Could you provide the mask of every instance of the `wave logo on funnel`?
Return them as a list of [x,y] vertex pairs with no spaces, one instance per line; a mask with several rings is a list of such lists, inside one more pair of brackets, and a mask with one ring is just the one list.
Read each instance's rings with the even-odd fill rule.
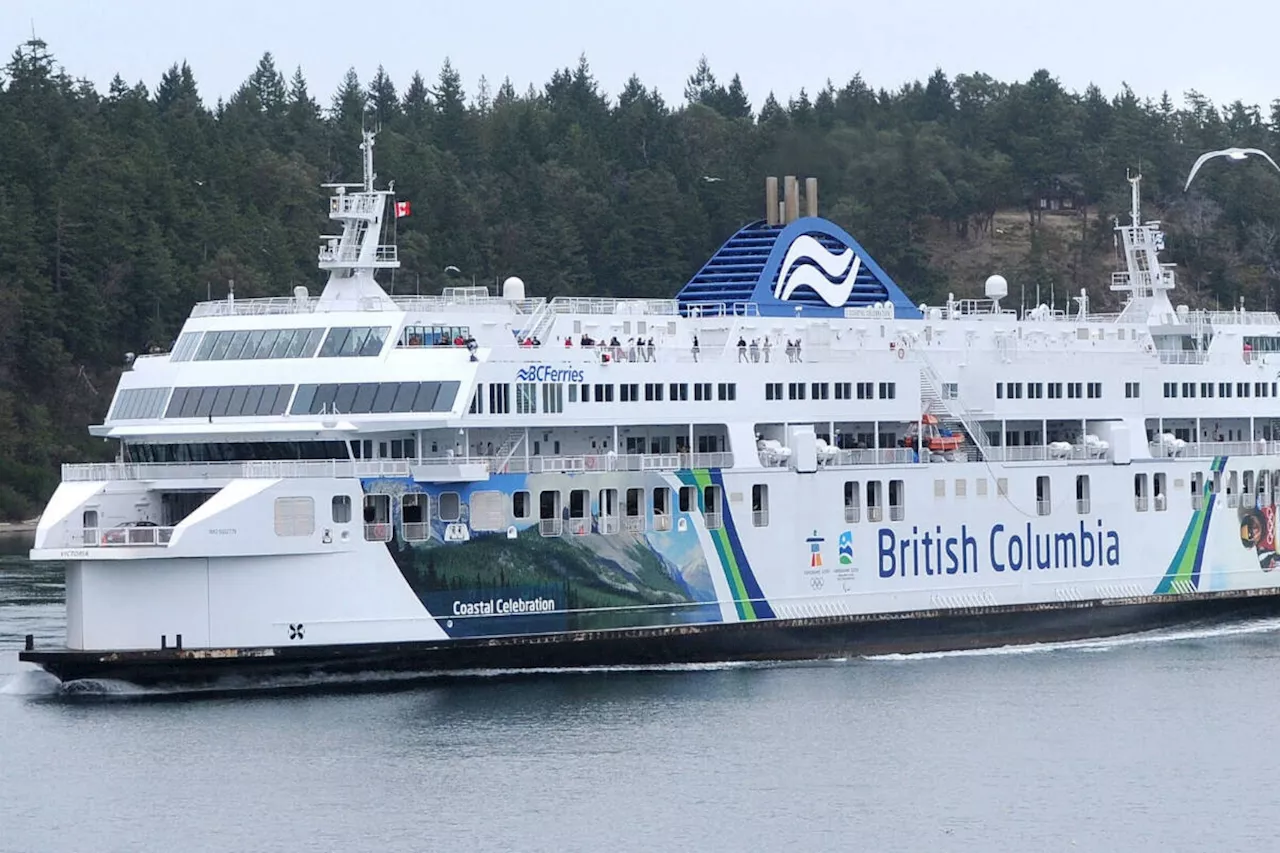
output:
[[810,288],[832,307],[842,307],[848,300],[862,262],[851,247],[837,254],[830,251],[810,235],[801,235],[791,243],[784,258],[774,296],[781,301],[787,301],[795,290],[803,286]]

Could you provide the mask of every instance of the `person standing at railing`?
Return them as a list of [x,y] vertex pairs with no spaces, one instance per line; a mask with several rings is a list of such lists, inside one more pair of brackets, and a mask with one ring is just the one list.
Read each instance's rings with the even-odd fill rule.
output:
[[656,355],[654,338],[650,336],[645,347],[647,355],[646,360],[650,362],[656,362]]
[[744,337],[740,337],[737,343],[738,355],[738,361],[742,363],[747,361],[747,344]]
[[699,359],[699,351],[700,353],[699,341],[696,333],[693,337],[691,351],[694,362],[697,363]]
[[772,346],[770,339],[767,335],[763,343],[763,355],[765,363],[769,363]]

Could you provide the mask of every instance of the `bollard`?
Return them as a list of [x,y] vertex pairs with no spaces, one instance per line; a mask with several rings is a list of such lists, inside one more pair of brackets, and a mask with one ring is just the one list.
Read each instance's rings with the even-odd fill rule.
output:
[[25,637],[25,650],[30,651],[34,650],[34,635],[28,633]]
[[175,634],[175,650],[182,650],[182,633]]
[[167,649],[167,635],[162,635],[161,640],[161,650]]

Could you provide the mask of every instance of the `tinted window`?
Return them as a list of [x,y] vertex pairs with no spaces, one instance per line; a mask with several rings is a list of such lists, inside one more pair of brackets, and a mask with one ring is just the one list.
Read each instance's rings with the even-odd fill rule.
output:
[[310,413],[310,408],[317,386],[313,384],[304,384],[299,387],[292,406],[290,410],[292,414],[305,414]]
[[[295,330],[281,330],[278,335],[274,340],[268,358],[281,358],[285,357],[289,350],[290,345],[295,335]],[[297,330],[296,334],[305,336],[306,330]]]
[[368,337],[364,342],[359,353],[362,356],[376,356],[380,354],[383,345],[386,337],[389,331],[389,327],[377,327],[371,329]]
[[194,412],[194,417],[206,417],[210,414],[218,389],[215,387],[207,387],[200,390],[200,397]]
[[246,396],[242,410],[244,414],[249,415],[256,414],[260,405],[263,391],[263,386],[248,386]]
[[212,406],[209,413],[214,416],[223,416],[227,414],[227,408],[231,399],[233,387],[221,387],[216,390],[216,395]]
[[353,408],[353,403],[355,399],[358,385],[354,383],[343,383],[339,387],[334,399],[334,407],[338,413],[351,413],[357,410]]
[[385,413],[390,411],[399,387],[398,383],[384,383],[379,386],[372,408],[372,413]]
[[369,327],[360,327],[351,329],[339,352],[339,356],[344,357],[354,356],[358,355],[370,332]]
[[333,328],[329,333],[323,344],[319,353],[321,357],[332,357],[337,356],[345,343],[351,331],[349,328]]
[[370,411],[378,387],[376,383],[361,383],[359,387],[352,412],[357,413],[366,413]]
[[292,335],[285,358],[309,357],[314,352],[314,347],[310,345],[313,335],[319,336],[321,330],[295,330]]
[[332,408],[333,400],[338,388],[337,384],[320,384],[317,389],[314,397],[311,402],[310,410],[310,414],[318,414],[324,411],[328,411]]
[[414,399],[417,393],[418,383],[414,382],[399,383],[397,395],[390,411],[399,413],[411,411]]
[[252,357],[256,359],[264,359],[269,358],[275,344],[282,332],[279,330],[268,330],[262,334],[262,336],[257,343],[256,350]]
[[227,408],[227,414],[233,416],[239,416],[246,414],[244,406],[246,395],[248,390],[247,386],[236,386],[232,391],[230,402]]
[[450,411],[454,403],[461,383],[457,381],[449,381],[441,383],[439,395],[435,401],[432,411]]
[[412,408],[413,412],[428,412],[432,411],[440,389],[440,382],[424,382],[421,383]]

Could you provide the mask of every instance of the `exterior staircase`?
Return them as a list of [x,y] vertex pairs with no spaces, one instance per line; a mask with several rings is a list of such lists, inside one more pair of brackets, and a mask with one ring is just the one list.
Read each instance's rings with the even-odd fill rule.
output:
[[966,409],[958,398],[949,398],[945,395],[942,378],[921,352],[918,360],[921,366],[920,389],[923,412],[936,416],[940,428],[965,435],[964,454],[969,461],[977,461],[990,458],[990,447],[985,431],[970,411]]
[[545,335],[554,320],[555,313],[549,301],[544,301],[530,317],[528,323],[518,331],[516,342],[519,343],[531,337],[536,338],[545,344],[546,342]]
[[525,436],[525,430],[510,430],[500,445],[495,449],[490,466],[493,473],[505,472],[511,459],[520,448]]

